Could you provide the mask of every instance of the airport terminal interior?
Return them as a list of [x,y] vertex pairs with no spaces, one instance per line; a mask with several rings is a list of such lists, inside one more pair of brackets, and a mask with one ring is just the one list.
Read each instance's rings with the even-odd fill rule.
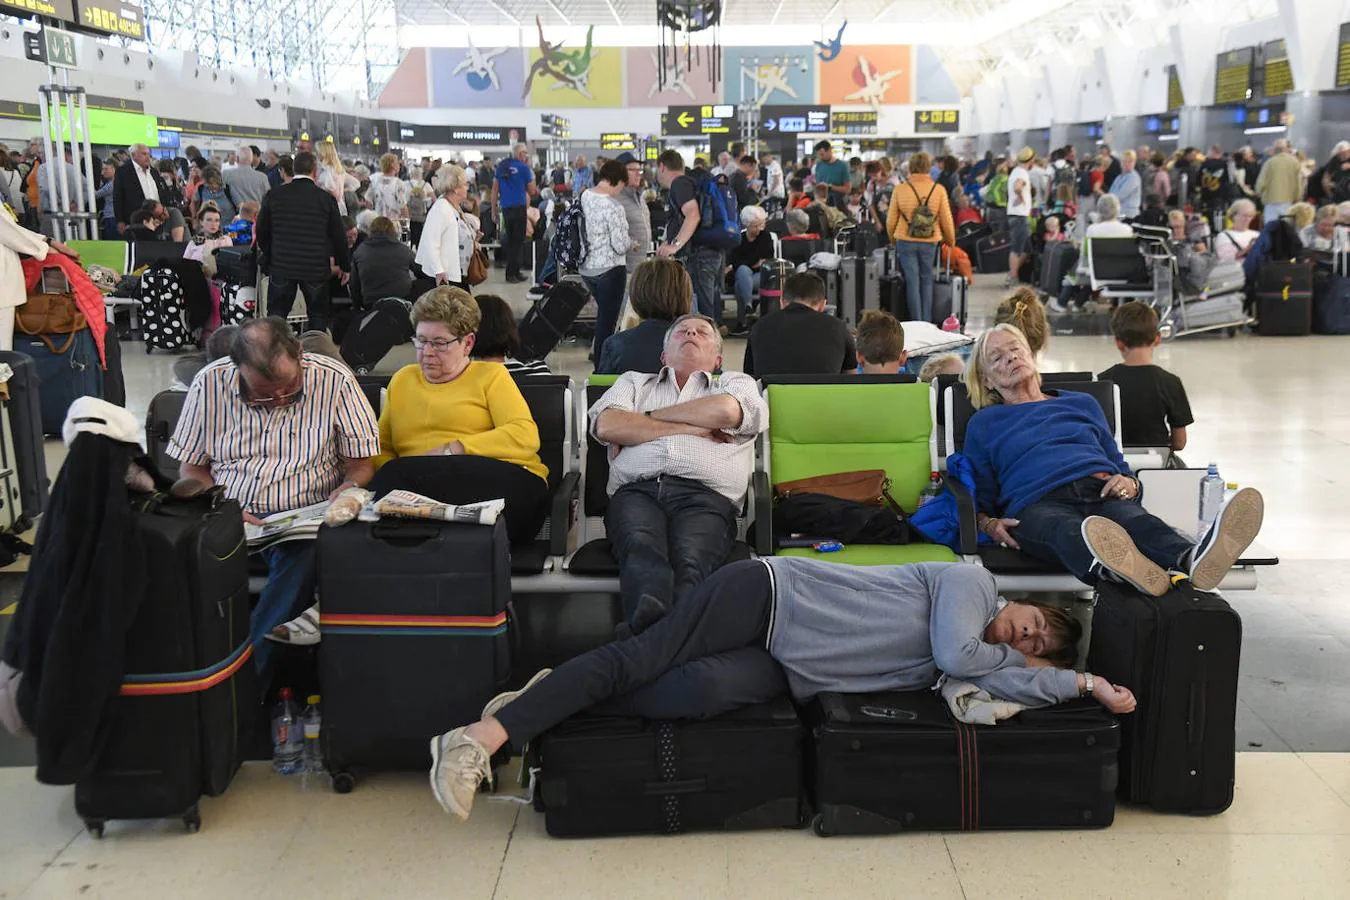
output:
[[[288,310],[297,333],[331,308],[330,341],[305,342],[304,357],[392,414],[389,376],[459,352],[408,310],[437,281],[502,299],[522,343],[510,355],[569,378],[554,481],[578,479],[535,543],[537,566],[511,545],[510,579],[456,547],[464,565],[487,571],[390,571],[399,587],[326,615],[321,534],[314,644],[298,629],[269,647],[261,679],[239,677],[256,659],[119,669],[81,774],[42,784],[50,733],[13,734],[27,704],[15,671],[42,632],[87,636],[100,628],[73,571],[41,568],[62,592],[27,581],[42,562],[24,552],[0,570],[0,898],[1344,897],[1350,883],[1350,0],[345,0],[302,12],[278,0],[0,0],[0,550],[41,538],[59,490],[34,510],[24,468],[26,434],[54,489],[111,431],[24,420],[27,371],[40,397],[100,395],[126,412],[153,452],[167,390],[201,400],[211,330],[266,312],[295,247],[318,246],[333,277]],[[620,599],[618,541],[603,545],[610,569],[587,570],[604,519],[588,514],[618,461],[588,450],[585,411],[601,394],[599,343],[643,326],[639,275],[673,255],[690,276],[667,306],[715,319],[723,384],[747,369],[746,350],[817,275],[816,331],[801,333],[800,361],[837,329],[863,368],[864,333],[900,319],[907,379],[790,367],[776,381],[758,341],[754,372],[768,409],[792,411],[791,397],[824,390],[820,418],[868,434],[887,432],[889,398],[922,396],[904,462],[953,474],[945,420],[970,403],[963,382],[918,380],[922,362],[953,351],[954,372],[1011,320],[1047,388],[1105,396],[1106,433],[1138,474],[1144,508],[1192,531],[1201,476],[1213,463],[1232,494],[1254,487],[1264,499],[1264,516],[1213,590],[1240,617],[1240,633],[1171,635],[1160,620],[1129,635],[1098,635],[1102,602],[1144,608],[1164,602],[1122,583],[1083,530],[1098,567],[999,568],[1003,556],[961,539],[936,556],[857,552],[914,548],[845,547],[833,565],[954,560],[985,567],[1006,598],[1040,600],[1087,627],[1073,666],[1090,673],[1123,646],[1151,675],[1133,688],[1139,707],[1113,717],[1085,697],[998,723],[960,725],[958,702],[940,703],[943,740],[863,770],[866,797],[906,792],[963,808],[960,820],[938,826],[859,812],[821,825],[830,780],[822,735],[835,722],[801,702],[799,803],[786,822],[753,815],[681,827],[680,814],[734,803],[775,764],[721,712],[705,723],[580,715],[553,735],[605,738],[585,745],[600,773],[553,775],[547,733],[520,755],[494,756],[495,786],[461,820],[447,804],[439,754],[429,784],[426,740],[469,721],[495,692],[641,628]],[[281,774],[286,746],[272,721],[280,690],[319,695],[327,724],[349,691],[377,717],[463,695],[421,676],[492,684],[464,720],[399,724],[417,735],[416,765],[315,763],[319,771]],[[1120,439],[1132,394],[1083,384],[1140,353],[1120,339],[1127,312],[1145,321],[1152,364],[1177,377],[1190,404],[1182,449]],[[1114,818],[1058,821],[1086,750],[1054,742],[1060,707],[1100,718],[1120,741],[1095,786]],[[227,363],[223,405],[252,422],[314,405],[309,361],[289,387]],[[105,300],[108,370],[73,387],[74,360],[96,329],[76,324],[34,329],[32,309],[53,293]],[[774,483],[812,423],[771,416],[755,445],[754,474]],[[709,298],[702,230],[679,231],[683,190],[670,150],[694,177],[687,199],[736,237],[720,251]],[[205,625],[128,627],[127,660],[206,645]],[[163,760],[229,756],[185,808],[142,813],[183,781]],[[495,674],[464,594],[488,582],[504,592]],[[812,438],[837,449],[801,477],[870,468],[869,436]],[[372,302],[371,248],[394,247],[405,298]],[[198,279],[210,310],[157,312],[154,285]],[[1198,769],[1231,767],[1231,802],[1188,804]],[[832,554],[747,532],[737,519],[742,557]],[[95,513],[65,520],[41,551],[58,556],[82,529],[105,528]],[[1043,728],[1046,738],[1010,762],[999,729]],[[104,653],[64,657],[73,683],[107,676]],[[38,257],[79,253],[65,288],[51,288]],[[287,214],[284,195],[315,171],[314,210]],[[182,606],[204,606],[191,564],[174,557]],[[444,231],[445,208],[464,235],[445,255],[420,247]],[[247,588],[258,611],[268,566],[254,554]],[[578,261],[569,245],[571,205],[586,210]],[[960,527],[985,530],[983,511],[950,503]],[[143,521],[196,500],[134,506]],[[654,811],[648,823],[614,811],[626,803]],[[346,476],[338,456],[319,501]],[[373,338],[391,308],[397,337]],[[195,748],[181,755],[156,748],[165,741]]]

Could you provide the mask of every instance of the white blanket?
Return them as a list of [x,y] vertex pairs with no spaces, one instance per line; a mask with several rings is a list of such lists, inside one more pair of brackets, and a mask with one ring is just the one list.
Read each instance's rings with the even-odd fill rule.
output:
[[1012,717],[1028,707],[1022,704],[995,698],[974,684],[944,676],[937,686],[954,717],[967,724],[994,725],[1000,720]]

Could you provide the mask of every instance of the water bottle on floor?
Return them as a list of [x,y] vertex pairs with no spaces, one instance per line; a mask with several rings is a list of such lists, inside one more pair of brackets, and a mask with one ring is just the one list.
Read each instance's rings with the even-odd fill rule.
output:
[[322,725],[320,706],[320,694],[308,695],[307,704],[302,716],[302,724],[304,741],[303,756],[303,770],[306,775],[322,776],[326,774],[320,738]]
[[935,471],[930,473],[930,479],[928,483],[922,490],[918,498],[917,507],[921,507],[926,503],[935,498],[940,494],[943,487],[940,474]]
[[299,710],[292,698],[291,688],[282,688],[280,692],[280,702],[274,707],[272,719],[272,732],[274,748],[273,761],[274,772],[284,775],[291,775],[301,771],[303,762],[303,730],[301,726]]
[[961,321],[954,315],[949,315],[940,326],[944,332],[957,333],[961,332]]
[[1199,517],[1197,533],[1197,540],[1203,540],[1210,527],[1216,519],[1223,504],[1225,484],[1219,473],[1216,463],[1210,463],[1206,474],[1200,483],[1199,500]]

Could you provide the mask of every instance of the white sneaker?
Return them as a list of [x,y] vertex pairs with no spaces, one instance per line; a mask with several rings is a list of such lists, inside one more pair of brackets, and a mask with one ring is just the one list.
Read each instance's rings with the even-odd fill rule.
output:
[[523,687],[518,690],[499,693],[489,701],[484,707],[481,714],[482,719],[493,717],[504,707],[535,685],[552,672],[551,668],[544,668],[531,677]]
[[1052,297],[1046,304],[1046,309],[1050,312],[1058,314],[1064,314],[1069,310],[1057,299],[1059,298]]
[[1195,550],[1189,573],[1191,582],[1197,590],[1210,591],[1217,586],[1258,534],[1262,524],[1264,508],[1263,496],[1255,488],[1243,488],[1236,493],[1220,511],[1215,521]]
[[490,755],[482,745],[465,735],[466,725],[430,739],[432,762],[430,781],[433,793],[444,810],[465,822],[470,814],[474,798],[484,780],[491,786],[492,782]]
[[1083,522],[1080,530],[1084,541],[1097,562],[1110,573],[1145,594],[1159,598],[1171,589],[1171,579],[1166,571],[1143,555],[1123,527],[1114,521],[1101,516],[1089,516]]

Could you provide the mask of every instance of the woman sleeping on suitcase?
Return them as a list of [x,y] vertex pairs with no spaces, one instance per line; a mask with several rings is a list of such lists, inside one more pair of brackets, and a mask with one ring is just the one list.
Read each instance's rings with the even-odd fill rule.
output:
[[976,413],[968,423],[963,451],[975,467],[978,528],[1001,545],[1059,565],[1091,585],[1103,577],[1125,582],[1154,597],[1169,591],[1173,577],[1186,577],[1201,591],[1213,590],[1260,531],[1264,500],[1257,490],[1244,487],[1225,505],[1202,540],[1196,543],[1141,507],[1139,482],[1133,478],[1097,401],[1085,393],[1044,391],[1026,336],[1012,324],[1000,324],[978,337],[963,378]]
[[548,471],[539,458],[540,437],[529,409],[510,373],[502,364],[471,360],[482,313],[476,300],[463,289],[442,286],[425,293],[412,307],[417,363],[400,369],[390,380],[379,420],[381,452],[374,462],[377,470],[369,488],[377,498],[395,489],[406,489],[446,503],[461,504],[500,498],[505,500],[505,521],[511,544],[530,543],[539,531],[547,513]]
[[491,777],[489,758],[509,742],[516,748],[576,713],[620,695],[647,700],[647,715],[670,719],[672,711],[654,709],[652,698],[697,693],[703,718],[770,697],[749,697],[727,681],[727,667],[715,670],[721,678],[696,677],[709,661],[732,652],[757,652],[781,665],[793,696],[802,702],[824,691],[856,693],[922,689],[934,685],[942,674],[974,683],[997,698],[1043,707],[1090,694],[1114,714],[1132,713],[1136,701],[1128,689],[1071,669],[1083,631],[1075,619],[1055,607],[1001,600],[989,571],[967,563],[924,563],[899,566],[850,566],[806,558],[776,557],[732,563],[720,569],[668,614],[636,636],[598,648],[536,675],[521,691],[502,693],[488,702],[479,721],[431,739],[433,793],[446,811],[466,820],[480,782]]

